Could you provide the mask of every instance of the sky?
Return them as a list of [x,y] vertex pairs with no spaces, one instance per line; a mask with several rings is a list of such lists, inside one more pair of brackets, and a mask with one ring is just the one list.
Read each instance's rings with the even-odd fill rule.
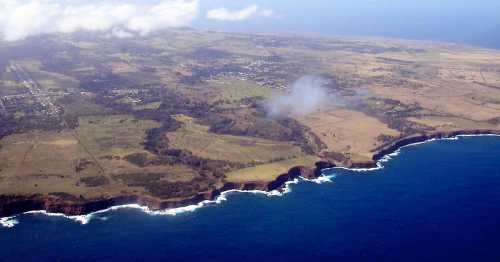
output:
[[38,34],[59,32],[68,33],[80,30],[95,31],[105,31],[117,37],[130,37],[136,34],[145,35],[165,28],[187,26],[196,28],[243,32],[286,33],[332,35],[380,36],[465,43],[490,47],[500,48],[500,0],[310,0],[129,0],[0,0],[0,38],[6,41],[14,41]]

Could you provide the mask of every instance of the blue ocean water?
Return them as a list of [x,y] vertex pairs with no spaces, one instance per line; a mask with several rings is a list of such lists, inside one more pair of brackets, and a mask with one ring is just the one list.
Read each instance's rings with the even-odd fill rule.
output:
[[242,21],[227,22],[207,19],[201,15],[194,23],[194,27],[226,31],[247,32],[282,33],[313,34],[341,36],[375,36],[422,40],[440,41],[476,45],[484,47],[500,49],[500,18],[498,14],[500,9],[500,0],[438,0],[318,0],[298,1],[282,0],[236,0],[232,1],[222,0],[200,1],[201,13],[214,8],[226,7],[230,10],[236,10],[255,4],[264,9],[273,10],[275,14],[270,17],[255,17]]
[[174,216],[152,216],[137,210],[117,210],[98,215],[85,226],[63,218],[40,215],[23,215],[17,218],[21,222],[12,228],[0,228],[0,261],[229,261],[335,261],[500,261],[500,151],[500,137],[464,137],[453,141],[445,140],[404,148],[398,156],[384,164],[385,168],[376,171],[358,172],[343,170],[332,170],[327,173],[335,176],[332,183],[319,184],[304,182],[292,186],[292,192],[281,197],[237,193],[229,196],[227,202]]

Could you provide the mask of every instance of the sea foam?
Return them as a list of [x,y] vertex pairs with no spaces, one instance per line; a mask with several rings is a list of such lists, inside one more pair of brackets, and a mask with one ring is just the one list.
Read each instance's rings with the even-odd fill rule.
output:
[[335,175],[323,175],[317,178],[313,179],[302,178],[303,181],[312,182],[312,183],[321,184],[333,182],[333,177],[334,179]]
[[15,225],[19,223],[19,221],[14,218],[16,217],[6,217],[4,218],[0,218],[0,225],[1,227],[10,228],[14,227]]
[[[121,209],[135,209],[140,210],[150,215],[164,215],[173,216],[188,212],[193,212],[199,209],[210,205],[219,204],[227,200],[227,196],[234,193],[258,194],[262,194],[269,197],[279,197],[291,192],[291,185],[298,184],[301,180],[318,184],[321,184],[331,182],[335,175],[323,175],[315,179],[311,179],[301,178],[286,182],[282,190],[274,190],[269,192],[258,190],[230,190],[223,192],[214,200],[206,200],[194,205],[164,210],[152,210],[146,206],[142,206],[137,204],[132,204],[115,206],[85,215],[75,216],[69,216],[58,213],[51,213],[44,211],[31,211],[23,213],[25,214],[42,214],[40,215],[59,217],[69,219],[84,225],[88,223],[98,215]],[[491,136],[500,137],[500,135],[492,134],[459,135],[449,138],[435,138],[420,142],[409,144],[401,147],[397,150],[390,154],[385,155],[384,157],[377,161],[375,168],[351,168],[337,167],[323,170],[323,172],[330,170],[342,169],[361,173],[383,169],[384,167],[383,163],[390,161],[401,153],[401,149],[404,148],[428,143],[439,140],[457,140],[461,137]],[[0,218],[0,226],[8,228],[11,228],[18,224],[17,216]],[[109,217],[99,218],[105,220]]]
[[[23,214],[32,215],[40,215],[65,218],[84,225],[89,223],[92,219],[97,217],[97,215],[103,214],[112,211],[124,209],[136,209],[150,215],[161,216],[173,216],[184,213],[193,212],[201,208],[211,205],[221,204],[223,202],[228,200],[227,196],[234,193],[257,194],[262,194],[268,197],[279,197],[291,192],[291,185],[300,183],[300,179],[294,179],[294,180],[286,182],[282,190],[274,190],[269,192],[257,190],[230,190],[223,192],[214,200],[206,200],[196,204],[182,207],[163,210],[153,210],[148,207],[137,204],[131,204],[115,206],[85,215],[74,216],[70,216],[60,213],[50,213],[43,210],[26,212]],[[8,228],[14,227],[19,221],[15,219],[17,216],[12,217],[8,217],[0,219],[0,226]],[[105,221],[108,217],[104,219],[98,218]]]
[[342,170],[346,170],[361,173],[373,171],[380,170],[384,168],[384,163],[388,162],[399,155],[401,153],[401,149],[420,145],[430,143],[435,141],[444,140],[454,141],[460,139],[460,137],[480,137],[484,136],[491,137],[500,137],[500,135],[494,134],[472,134],[468,135],[459,135],[451,137],[443,138],[432,138],[421,142],[417,142],[402,146],[393,152],[384,156],[376,162],[376,167],[370,168],[357,168],[335,167],[323,170],[323,171]]

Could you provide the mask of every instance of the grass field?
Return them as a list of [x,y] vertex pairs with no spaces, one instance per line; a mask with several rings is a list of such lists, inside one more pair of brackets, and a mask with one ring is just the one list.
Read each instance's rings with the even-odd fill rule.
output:
[[209,81],[210,87],[206,93],[209,102],[215,102],[219,101],[230,104],[233,103],[237,103],[246,98],[257,97],[267,98],[271,96],[273,91],[268,88],[258,86],[257,84],[250,81],[244,81],[236,79],[228,78],[220,78],[222,79],[213,80]]
[[251,137],[247,137],[227,135],[222,135],[209,132],[209,127],[203,125],[197,124],[195,119],[182,115],[177,115],[175,118],[184,124],[179,130],[167,134],[171,147],[174,148],[187,150],[200,157],[208,159],[219,160],[223,160],[241,163],[265,163],[276,160],[293,158],[304,155],[299,147],[287,142],[281,142]]
[[128,115],[111,115],[109,116],[95,116],[81,117],[79,120],[79,126],[76,130],[82,142],[91,153],[97,157],[101,156],[110,155],[123,157],[124,156],[139,151],[144,151],[142,143],[143,143],[146,135],[146,130],[161,126],[158,122],[147,120],[138,120]]
[[370,160],[372,155],[371,150],[380,145],[380,141],[376,139],[381,135],[385,135],[397,137],[400,133],[398,131],[391,129],[385,124],[381,122],[377,119],[366,115],[360,112],[342,109],[337,109],[333,108],[329,110],[326,109],[309,115],[300,117],[298,121],[311,128],[312,132],[316,134],[327,147],[326,151],[354,154],[359,158],[365,160]]
[[255,181],[266,182],[273,181],[277,175],[283,174],[289,171],[291,167],[299,166],[314,167],[314,164],[320,160],[318,157],[312,156],[305,156],[292,159],[251,167],[231,172],[226,175],[226,180],[229,182],[242,182]]
[[465,119],[454,117],[445,117],[429,116],[427,117],[422,117],[418,118],[412,117],[407,120],[414,122],[430,127],[434,128],[440,131],[450,131],[462,129],[465,127],[469,129],[493,129],[497,127],[492,124]]
[[[0,154],[0,172],[3,183],[0,183],[0,191],[6,193],[37,192],[41,193],[60,192],[62,191],[67,192],[82,193],[87,191],[83,188],[80,188],[76,185],[79,179],[78,175],[76,174],[75,167],[81,159],[93,159],[85,150],[71,131],[58,132],[33,132],[9,136],[2,140]],[[96,175],[101,171],[94,165],[88,165],[86,172]]]
[[[124,157],[136,153],[144,154],[151,158],[155,157],[143,149],[143,144],[146,130],[160,126],[154,121],[137,120],[128,115],[112,115],[110,116],[89,116],[80,118],[79,126],[75,131],[49,132],[38,131],[8,136],[0,141],[0,192],[7,194],[37,193],[48,194],[54,192],[65,192],[74,195],[84,195],[88,197],[99,197],[103,195],[122,193],[128,191],[132,193],[146,191],[141,187],[125,187],[120,180],[115,180],[116,176],[133,178],[134,176],[147,174],[152,177],[161,176],[162,180],[170,183],[181,182],[188,182],[199,176],[196,171],[185,165],[162,165],[138,166],[127,161]],[[143,180],[147,181],[147,177],[142,176]],[[86,182],[93,186],[86,186]]]

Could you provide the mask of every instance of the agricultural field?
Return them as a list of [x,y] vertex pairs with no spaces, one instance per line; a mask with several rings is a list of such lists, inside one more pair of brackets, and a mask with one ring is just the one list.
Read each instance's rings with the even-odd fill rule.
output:
[[144,37],[113,39],[100,34],[82,34],[38,36],[1,47],[0,70],[0,197],[50,196],[58,201],[88,201],[124,196],[139,196],[164,201],[184,201],[219,190],[228,183],[270,182],[297,165],[314,168],[317,161],[339,166],[374,165],[374,157],[380,149],[404,138],[443,132],[500,132],[500,51],[450,44],[375,38],[306,38],[294,36],[248,35],[180,29],[170,29]]
[[264,182],[268,182],[273,181],[277,176],[273,174],[283,174],[289,171],[290,167],[303,166],[309,167],[314,166],[316,162],[320,160],[320,158],[313,156],[307,156],[303,157],[299,157],[291,159],[279,161],[272,163],[267,164],[259,165],[252,167],[245,168],[234,171],[227,174],[227,181],[235,183],[244,183],[250,181]]

